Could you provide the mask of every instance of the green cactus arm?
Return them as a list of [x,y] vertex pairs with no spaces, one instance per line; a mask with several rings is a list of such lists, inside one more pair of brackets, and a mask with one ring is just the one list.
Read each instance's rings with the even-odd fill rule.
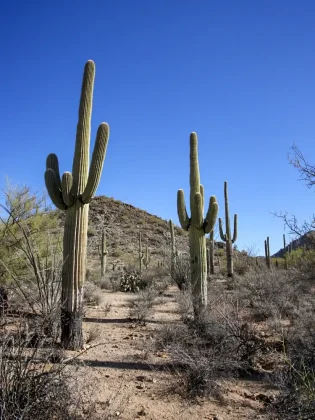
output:
[[48,193],[54,205],[61,210],[65,210],[67,208],[63,200],[61,191],[58,187],[58,183],[57,178],[55,173],[52,168],[51,170],[50,168],[45,171],[45,182]]
[[54,171],[56,179],[56,184],[59,190],[60,188],[61,190],[61,180],[60,175],[58,158],[56,154],[52,153],[48,155],[46,161],[46,169],[51,169]]
[[95,66],[93,61],[89,60],[85,65],[81,91],[79,111],[79,117],[77,127],[75,150],[74,154],[72,171],[73,179],[73,192],[75,196],[82,194],[86,186],[88,177],[89,163],[90,128],[92,108],[93,91],[95,74]]
[[[198,157],[198,141],[197,134],[193,131],[190,135],[190,207],[192,212],[195,205],[195,193],[200,193],[200,177]],[[191,214],[192,219],[194,214]]]
[[83,194],[82,195],[82,202],[86,203],[90,202],[95,193],[99,183],[106,154],[107,147],[109,135],[109,127],[106,123],[102,123],[99,127],[97,133],[96,140],[89,172],[87,184]]
[[197,192],[195,194],[194,207],[192,210],[192,216],[193,214],[192,221],[193,225],[197,228],[200,229],[203,225],[204,222],[203,217],[203,209],[202,207],[203,201],[201,193]]
[[219,208],[215,196],[211,196],[209,201],[209,205],[205,221],[204,228],[206,234],[212,232],[216,221]]
[[268,241],[264,240],[265,254],[266,259],[268,256],[267,246],[267,242]]
[[177,210],[179,219],[181,226],[184,230],[188,231],[190,224],[190,219],[187,213],[186,207],[185,203],[184,192],[183,190],[178,190],[177,197]]
[[232,243],[233,243],[237,240],[238,228],[238,219],[237,214],[234,214],[234,229]]
[[219,229],[220,237],[222,241],[226,241],[227,239],[226,234],[223,233],[222,223],[222,219],[221,218],[217,219],[219,220]]
[[62,195],[63,201],[67,207],[71,206],[73,203],[73,196],[71,195],[72,183],[72,174],[69,172],[65,172],[62,177],[62,187],[61,192],[62,190]]

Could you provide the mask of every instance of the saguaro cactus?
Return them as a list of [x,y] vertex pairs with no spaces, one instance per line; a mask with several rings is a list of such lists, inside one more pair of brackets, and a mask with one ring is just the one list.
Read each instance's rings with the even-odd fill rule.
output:
[[104,277],[106,273],[107,257],[108,251],[106,245],[106,233],[104,228],[102,231],[101,243],[99,246],[99,254],[101,261],[101,277]]
[[143,260],[143,264],[145,265],[147,271],[149,265],[151,261],[150,251],[149,250],[148,246],[146,246],[146,249]]
[[270,252],[270,248],[269,237],[266,237],[268,238],[264,241],[265,251],[265,256],[266,264],[269,270],[270,268],[271,270],[271,265]]
[[206,249],[206,240],[205,235],[211,232],[215,224],[218,211],[218,205],[214,196],[211,197],[205,220],[204,217],[204,191],[203,187],[200,183],[200,178],[198,158],[198,144],[197,135],[194,131],[190,136],[190,203],[191,217],[189,217],[186,208],[184,194],[184,190],[179,190],[177,196],[177,207],[178,215],[181,225],[184,230],[189,231],[190,259],[193,300],[195,316],[198,317],[203,309],[207,306],[207,272]]
[[233,238],[231,234],[230,221],[229,211],[228,196],[227,182],[225,180],[224,184],[224,188],[225,210],[225,222],[226,234],[223,233],[222,223],[222,219],[219,217],[219,228],[220,236],[222,241],[226,242],[226,251],[227,269],[227,273],[228,277],[233,277],[233,248],[232,244],[237,240],[237,214],[234,215],[234,223]]
[[173,278],[176,265],[177,255],[178,257],[178,252],[176,248],[176,243],[174,225],[172,221],[173,220],[169,220],[170,233],[171,237],[171,277]]
[[139,229],[139,248],[138,252],[139,256],[139,270],[141,274],[142,270],[142,264],[145,256],[143,251],[142,250],[142,243],[141,236],[141,232]]
[[106,152],[109,134],[109,126],[103,122],[98,129],[90,167],[89,166],[90,128],[95,70],[94,61],[88,61],[85,66],[82,85],[74,157],[73,161],[72,174],[66,171],[60,179],[58,157],[54,154],[48,155],[46,163],[45,182],[50,197],[55,206],[66,212],[63,245],[63,253],[64,261],[62,275],[62,309],[61,324],[62,328],[61,337],[62,346],[67,349],[78,349],[83,347],[82,330],[82,317],[83,285],[85,280],[88,218],[89,204],[96,191],[101,175]]

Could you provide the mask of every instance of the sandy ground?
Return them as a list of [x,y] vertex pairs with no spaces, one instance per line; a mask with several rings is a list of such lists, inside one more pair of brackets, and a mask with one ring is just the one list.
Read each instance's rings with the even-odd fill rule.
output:
[[165,369],[165,364],[171,359],[167,353],[147,350],[149,342],[153,342],[157,329],[164,323],[177,321],[180,317],[176,312],[175,287],[170,287],[160,303],[154,307],[154,312],[149,318],[145,325],[139,325],[129,320],[129,302],[136,295],[120,292],[116,293],[103,291],[104,301],[110,301],[112,306],[110,311],[106,316],[103,310],[96,308],[89,308],[86,314],[84,325],[85,334],[91,329],[97,329],[96,338],[87,345],[88,350],[77,359],[85,362],[77,366],[77,374],[89,398],[94,402],[98,412],[102,413],[103,419],[116,418],[122,419],[175,420],[195,420],[200,419],[215,420],[258,419],[264,420],[268,418],[259,413],[264,404],[256,397],[259,393],[266,395],[272,394],[272,390],[268,388],[267,384],[257,381],[236,380],[222,383],[225,390],[223,401],[206,398],[201,398],[193,402],[182,397],[174,391],[178,385],[178,378]]

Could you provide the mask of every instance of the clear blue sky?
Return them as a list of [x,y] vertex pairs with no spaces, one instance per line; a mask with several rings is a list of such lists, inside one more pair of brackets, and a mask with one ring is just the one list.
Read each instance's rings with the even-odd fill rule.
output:
[[27,184],[38,190],[44,189],[45,160],[48,153],[54,152],[58,155],[62,171],[71,170],[81,82],[84,64],[89,58],[96,62],[96,73],[92,127],[92,146],[98,125],[103,121],[109,122],[111,131],[103,175],[97,192],[134,205],[166,219],[172,218],[177,224],[176,193],[181,187],[189,197],[189,135],[192,130],[198,133],[201,178],[207,199],[213,194],[217,196],[222,217],[224,211],[223,184],[226,179],[229,184],[230,212],[239,214],[239,249],[254,245],[262,254],[264,238],[269,234],[272,253],[282,247],[283,223],[269,212],[286,210],[294,214],[302,221],[309,218],[314,210],[314,193],[298,181],[298,172],[287,162],[287,155],[294,142],[315,165],[315,1],[293,0],[176,0],[54,1],[30,2],[10,0],[2,4],[0,19],[1,44],[0,95],[1,128],[0,185],[8,175],[14,182]]

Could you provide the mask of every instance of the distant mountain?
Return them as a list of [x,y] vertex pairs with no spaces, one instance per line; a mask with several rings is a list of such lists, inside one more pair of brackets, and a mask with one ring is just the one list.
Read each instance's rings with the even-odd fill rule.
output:
[[292,245],[292,250],[295,250],[299,248],[306,247],[309,249],[315,249],[315,231],[310,231],[299,238],[295,240],[291,241],[291,243],[286,246],[286,249],[283,248],[273,255],[271,256],[277,258],[282,258],[286,252],[288,252],[290,246],[290,250]]

